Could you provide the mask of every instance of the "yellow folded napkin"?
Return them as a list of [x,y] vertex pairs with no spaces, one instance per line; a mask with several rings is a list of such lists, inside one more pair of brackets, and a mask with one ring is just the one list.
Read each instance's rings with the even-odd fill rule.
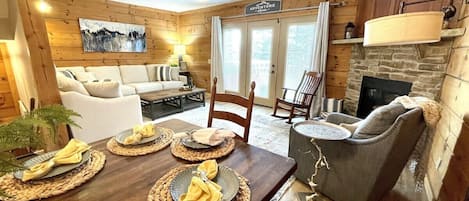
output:
[[92,147],[84,142],[75,139],[71,139],[67,145],[62,149],[56,153],[54,157],[47,161],[42,163],[37,164],[26,170],[23,173],[22,181],[28,181],[32,179],[39,178],[45,175],[51,171],[53,167],[66,164],[73,164],[78,163],[82,161],[82,153],[83,153]]
[[200,129],[191,134],[193,139],[197,142],[203,144],[212,146],[217,145],[224,141],[226,137],[227,138],[231,138],[235,137],[235,135],[232,131],[215,128],[203,128],[205,129]]
[[224,195],[221,192],[222,188],[217,184],[211,180],[217,176],[218,172],[218,163],[214,160],[205,161],[198,166],[197,170],[205,173],[205,176],[210,180],[204,181],[200,176],[196,176],[192,177],[191,183],[186,194],[181,195],[178,201],[220,201]]
[[156,135],[156,133],[155,128],[153,124],[148,124],[144,125],[137,125],[133,127],[132,135],[129,136],[124,139],[124,143],[125,145],[129,145],[134,144],[139,142],[144,138],[152,137],[152,136]]

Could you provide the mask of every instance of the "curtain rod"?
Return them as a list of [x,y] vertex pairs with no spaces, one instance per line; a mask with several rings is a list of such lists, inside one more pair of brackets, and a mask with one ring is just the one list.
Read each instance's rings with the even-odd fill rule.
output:
[[[288,12],[298,11],[309,10],[317,9],[320,7],[318,6],[313,6],[309,7],[297,8],[283,10],[279,11],[268,12],[260,14],[256,14],[246,15],[246,14],[234,16],[225,17],[221,17],[221,19],[230,19],[246,17],[263,15],[266,14],[272,14]],[[328,5],[332,6],[341,7],[346,5],[345,1],[341,1],[343,2],[335,3],[331,3]]]

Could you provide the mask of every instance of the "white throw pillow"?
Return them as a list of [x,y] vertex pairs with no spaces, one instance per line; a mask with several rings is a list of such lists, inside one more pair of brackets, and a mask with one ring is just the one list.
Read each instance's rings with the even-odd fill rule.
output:
[[74,74],[77,80],[81,82],[92,82],[96,80],[97,80],[97,79],[94,73],[92,72],[77,72]]
[[86,95],[90,95],[83,85],[78,81],[67,77],[61,73],[59,72],[60,73],[56,73],[58,87],[61,91],[65,91],[65,92],[69,91],[73,91]]
[[120,83],[116,81],[111,81],[109,82],[91,82],[85,83],[83,84],[86,89],[92,96],[104,98],[111,98],[122,97],[123,95],[120,88]]

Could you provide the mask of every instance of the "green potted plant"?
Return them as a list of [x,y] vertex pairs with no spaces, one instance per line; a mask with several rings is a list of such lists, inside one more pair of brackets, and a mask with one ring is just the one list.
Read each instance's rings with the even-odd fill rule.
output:
[[[9,173],[25,169],[22,165],[11,152],[11,150],[25,148],[31,148],[35,150],[43,148],[48,140],[56,141],[56,134],[59,126],[66,124],[74,126],[79,126],[70,118],[73,116],[80,116],[79,114],[60,105],[52,105],[40,108],[39,108],[6,124],[0,125],[0,177]],[[6,196],[2,190],[0,186],[0,196]]]

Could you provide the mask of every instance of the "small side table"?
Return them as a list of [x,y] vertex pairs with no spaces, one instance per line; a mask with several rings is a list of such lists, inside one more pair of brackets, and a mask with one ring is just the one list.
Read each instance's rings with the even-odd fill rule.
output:
[[191,86],[192,82],[192,78],[189,71],[181,71],[180,70],[179,75],[184,76],[187,78],[187,83],[184,84],[187,86]]
[[311,139],[310,141],[318,152],[318,160],[313,164],[314,171],[309,182],[310,187],[313,192],[311,195],[307,195],[307,193],[298,193],[298,197],[301,201],[310,199],[314,199],[318,195],[315,190],[315,186],[318,185],[314,182],[314,178],[318,173],[319,169],[323,167],[329,168],[329,166],[326,157],[319,146],[314,140],[343,140],[348,138],[352,135],[351,132],[344,128],[334,124],[323,121],[302,121],[304,122],[295,123],[292,127],[292,132],[306,137]]

